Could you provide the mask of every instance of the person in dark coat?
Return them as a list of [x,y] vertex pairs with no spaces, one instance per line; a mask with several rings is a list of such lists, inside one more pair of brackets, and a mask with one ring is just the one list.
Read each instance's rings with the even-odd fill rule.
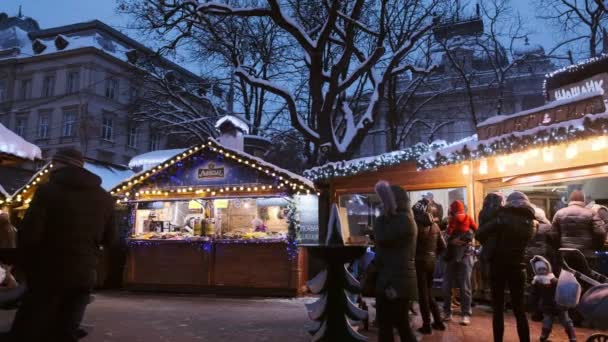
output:
[[535,210],[525,194],[515,191],[507,197],[506,205],[499,211],[495,218],[491,219],[483,224],[476,233],[476,237],[481,243],[484,248],[488,247],[487,254],[489,258],[492,293],[493,315],[493,334],[495,342],[503,341],[504,332],[504,318],[505,290],[508,285],[510,292],[512,307],[516,318],[517,330],[520,341],[530,341],[529,327],[525,311],[524,292],[526,281],[526,270],[525,249],[535,232]]
[[80,335],[79,326],[90,298],[91,291],[96,281],[96,267],[101,246],[108,247],[114,244],[117,236],[113,222],[114,202],[110,194],[101,188],[101,179],[83,168],[84,162],[83,154],[73,149],[60,149],[52,159],[52,169],[48,183],[39,186],[30,204],[18,233],[18,252],[21,266],[25,272],[28,286],[21,305],[15,316],[11,330],[13,338],[17,341],[76,341]]
[[[442,322],[438,306],[432,294],[433,281],[433,277],[435,269],[436,257],[446,249],[446,244],[443,238],[440,230],[433,216],[433,210],[430,202],[426,199],[422,199],[416,203],[412,209],[418,230],[416,249],[416,271],[419,296],[419,303],[423,324],[418,330],[421,334],[432,334],[432,328],[439,330],[445,330],[445,326]],[[433,324],[431,324],[431,312],[433,317]]]
[[416,338],[409,324],[409,312],[410,303],[418,299],[416,276],[415,261],[417,230],[407,192],[398,186],[391,186],[387,181],[379,181],[375,187],[375,191],[382,200],[384,211],[382,215],[378,217],[374,226],[376,246],[376,257],[375,261],[378,271],[376,286],[376,308],[380,342],[393,341],[393,328],[397,328],[401,341],[406,342],[415,342]]
[[472,309],[471,310],[472,296],[471,277],[474,264],[474,251],[472,246],[472,242],[477,225],[472,217],[466,214],[464,205],[461,201],[457,200],[450,205],[450,217],[447,230],[447,250],[444,256],[446,263],[446,268],[443,280],[443,302],[444,320],[449,322],[452,318],[451,304],[452,288],[458,288],[460,293],[461,311],[461,325],[469,325],[471,321]]
[[439,225],[440,224],[442,220],[444,215],[444,211],[443,206],[439,203],[434,201],[434,197],[433,193],[429,192],[423,196],[423,199],[425,199],[428,201],[429,211],[431,213],[434,223],[438,224]]
[[570,342],[575,342],[576,340],[574,325],[568,314],[568,309],[558,306],[555,300],[555,296],[558,280],[553,273],[551,265],[549,261],[540,255],[536,255],[530,260],[530,264],[535,274],[532,281],[532,289],[529,301],[532,306],[539,311],[542,312],[543,318],[542,333],[541,331],[540,342],[548,341],[550,335],[552,330],[554,316],[557,316],[565,330]]
[[596,212],[585,207],[585,197],[582,191],[577,190],[572,192],[568,206],[557,211],[553,219],[552,228],[560,243],[560,248],[573,248],[578,249],[584,254],[592,268],[596,265],[596,258],[595,251],[603,247],[606,240],[606,229],[605,224],[601,219]]
[[[496,218],[500,210],[504,205],[505,199],[501,192],[493,192],[486,195],[483,202],[483,205],[478,217],[478,222],[480,227],[490,222]],[[481,247],[480,257],[482,282],[482,287],[484,294],[488,293],[489,295],[491,289],[490,280],[490,260],[489,252],[493,250],[491,245],[495,246],[496,241],[494,238]]]

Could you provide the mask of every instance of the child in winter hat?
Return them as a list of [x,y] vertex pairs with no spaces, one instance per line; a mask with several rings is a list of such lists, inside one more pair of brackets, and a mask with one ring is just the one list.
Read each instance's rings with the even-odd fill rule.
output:
[[565,330],[570,342],[576,341],[575,329],[572,321],[569,316],[566,308],[558,306],[555,300],[555,294],[557,286],[557,279],[553,273],[551,265],[547,259],[539,255],[535,255],[530,262],[535,275],[532,281],[532,289],[530,299],[531,304],[537,306],[543,315],[543,321],[540,341],[547,341],[551,333],[554,317],[557,316]]

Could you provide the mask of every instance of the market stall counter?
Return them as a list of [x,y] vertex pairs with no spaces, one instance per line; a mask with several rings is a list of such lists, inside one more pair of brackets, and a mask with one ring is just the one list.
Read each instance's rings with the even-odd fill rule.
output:
[[128,289],[255,295],[293,296],[298,294],[306,279],[306,251],[298,246],[299,218],[304,205],[316,206],[314,185],[306,179],[247,154],[236,148],[230,148],[211,138],[207,143],[181,152],[151,169],[143,171],[115,187],[112,192],[121,206],[127,206],[131,212],[131,235],[128,241],[128,253],[125,270],[124,284]]

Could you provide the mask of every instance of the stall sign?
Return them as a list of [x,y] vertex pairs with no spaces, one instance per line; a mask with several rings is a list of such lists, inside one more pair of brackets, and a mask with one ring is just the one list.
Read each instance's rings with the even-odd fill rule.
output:
[[604,95],[608,94],[608,73],[601,73],[589,78],[554,89],[548,89],[547,92],[551,101],[566,99],[587,93],[603,91]]
[[524,115],[519,115],[494,123],[477,127],[478,140],[483,140],[512,133],[524,131],[541,126],[546,126],[558,123],[582,118],[588,114],[603,113],[606,109],[602,95],[598,95],[586,99],[546,109],[530,110]]
[[300,243],[313,244],[318,243],[319,230],[318,215],[318,197],[314,195],[303,195],[301,196],[296,196],[297,200],[300,229]]
[[223,166],[216,166],[215,162],[211,162],[206,165],[205,166],[198,169],[198,179],[220,178],[224,178],[225,175]]

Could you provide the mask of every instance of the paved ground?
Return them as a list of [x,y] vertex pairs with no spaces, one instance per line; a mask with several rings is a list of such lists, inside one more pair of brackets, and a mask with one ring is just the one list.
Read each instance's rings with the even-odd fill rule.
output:
[[[89,308],[86,318],[86,323],[95,325],[93,333],[85,342],[145,342],[166,341],[174,342],[199,341],[228,342],[253,341],[286,341],[291,342],[310,341],[305,329],[308,322],[304,304],[315,300],[311,298],[285,299],[220,298],[216,297],[163,295],[157,294],[105,293],[97,295],[97,299]],[[455,323],[449,323],[447,331],[422,338],[423,341],[492,341],[491,315],[478,306],[475,311],[472,326],[463,327]],[[505,342],[516,341],[514,319],[508,315]],[[6,330],[12,319],[13,311],[0,311],[0,331]],[[559,325],[555,327],[554,341],[567,341],[563,330]],[[540,324],[532,321],[532,341],[537,340],[540,332]],[[590,330],[578,329],[579,341],[584,341],[586,336],[591,334]],[[375,330],[368,333],[371,341],[376,341]],[[418,316],[412,324],[417,327],[420,325]]]

